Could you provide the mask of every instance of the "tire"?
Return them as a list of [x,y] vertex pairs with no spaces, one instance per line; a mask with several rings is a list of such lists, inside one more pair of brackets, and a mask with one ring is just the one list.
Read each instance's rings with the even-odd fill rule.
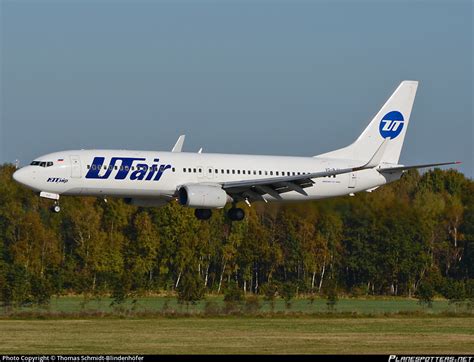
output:
[[228,217],[233,221],[240,221],[244,219],[245,217],[245,213],[243,209],[239,208],[230,208],[228,212]]
[[52,209],[53,212],[58,213],[62,210],[61,209],[59,205],[54,205]]
[[212,215],[212,210],[208,209],[195,209],[195,217],[200,220],[209,220]]

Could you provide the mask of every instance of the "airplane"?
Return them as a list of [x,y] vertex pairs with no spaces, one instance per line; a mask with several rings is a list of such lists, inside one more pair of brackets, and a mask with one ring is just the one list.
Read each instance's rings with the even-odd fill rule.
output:
[[66,195],[75,196],[121,197],[131,204],[143,207],[160,207],[176,199],[184,207],[194,208],[195,216],[201,220],[210,219],[213,209],[224,208],[228,202],[232,204],[226,215],[233,221],[244,220],[245,211],[237,206],[237,202],[244,202],[249,206],[255,202],[305,201],[353,194],[363,191],[370,192],[381,186],[397,180],[409,169],[457,164],[461,162],[445,162],[406,166],[398,163],[407,130],[418,85],[417,81],[406,80],[401,83],[356,140],[346,147],[312,157],[305,157],[203,153],[202,148],[197,152],[182,152],[185,136],[180,136],[171,152],[115,150],[73,150],[51,153],[37,158],[29,165],[17,170],[13,175],[14,180],[39,193],[40,197],[54,200],[53,212],[60,212],[59,198]]

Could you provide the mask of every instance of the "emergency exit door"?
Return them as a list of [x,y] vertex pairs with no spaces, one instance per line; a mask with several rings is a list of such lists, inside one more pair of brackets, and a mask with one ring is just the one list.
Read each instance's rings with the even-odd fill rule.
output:
[[74,178],[81,178],[82,174],[80,157],[78,156],[70,156],[71,166],[71,177]]

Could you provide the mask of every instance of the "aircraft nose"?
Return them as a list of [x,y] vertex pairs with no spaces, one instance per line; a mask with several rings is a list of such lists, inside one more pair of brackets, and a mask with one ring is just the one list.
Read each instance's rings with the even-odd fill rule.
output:
[[25,185],[27,185],[28,176],[26,170],[23,168],[14,172],[13,177],[14,180],[19,183]]

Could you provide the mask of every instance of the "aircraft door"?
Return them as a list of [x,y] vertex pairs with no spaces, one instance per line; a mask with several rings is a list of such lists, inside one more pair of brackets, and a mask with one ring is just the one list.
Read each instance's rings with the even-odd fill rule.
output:
[[357,184],[357,174],[354,172],[353,172],[349,174],[349,181],[348,188],[355,188]]
[[82,174],[80,157],[78,156],[70,156],[71,166],[71,177],[74,178],[81,178]]

